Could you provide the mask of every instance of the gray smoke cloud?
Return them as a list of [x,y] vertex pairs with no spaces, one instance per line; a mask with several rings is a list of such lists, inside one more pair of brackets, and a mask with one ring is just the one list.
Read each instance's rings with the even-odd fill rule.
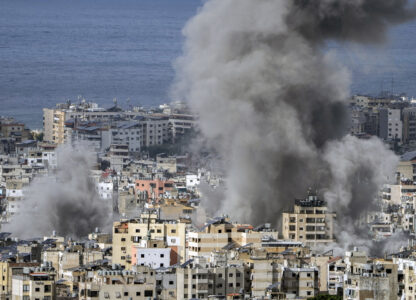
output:
[[96,227],[102,228],[108,225],[111,210],[111,206],[100,198],[96,191],[94,182],[89,177],[90,170],[96,159],[93,154],[81,146],[75,149],[67,145],[58,147],[56,152],[58,161],[58,167],[55,173],[48,176],[36,178],[25,192],[25,198],[20,205],[20,212],[13,216],[10,223],[5,225],[3,229],[10,232],[15,236],[25,238],[50,235],[55,230],[57,234],[67,237],[84,237],[89,233],[93,232]]
[[[388,26],[408,20],[415,15],[415,7],[404,0],[323,0],[319,1],[299,0],[292,1],[274,0],[208,0],[183,31],[185,38],[184,54],[176,63],[177,77],[173,90],[174,97],[188,100],[192,109],[199,115],[200,130],[209,145],[216,149],[226,172],[226,199],[213,209],[219,213],[228,213],[241,222],[272,222],[280,225],[280,212],[292,206],[294,198],[304,197],[308,187],[319,187],[332,209],[339,213],[343,230],[352,230],[350,237],[355,233],[354,224],[359,213],[372,207],[380,184],[393,178],[397,157],[376,139],[360,140],[347,135],[349,120],[347,105],[349,96],[350,76],[348,70],[338,63],[335,54],[323,51],[326,41],[332,39],[349,42],[378,44],[384,40]],[[215,201],[207,198],[205,206],[214,205]]]

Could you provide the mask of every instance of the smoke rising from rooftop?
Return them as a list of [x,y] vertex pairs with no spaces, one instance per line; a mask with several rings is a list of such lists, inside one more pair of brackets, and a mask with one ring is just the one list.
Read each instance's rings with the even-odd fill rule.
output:
[[[372,207],[380,184],[392,178],[397,161],[397,157],[375,138],[364,141],[348,135],[349,119],[347,105],[349,96],[350,74],[337,60],[333,53],[322,51],[328,39],[351,42],[376,44],[385,41],[387,27],[407,20],[415,15],[415,8],[405,0],[324,0],[320,1],[298,0],[293,1],[273,0],[209,0],[183,30],[186,39],[183,56],[176,63],[177,79],[173,89],[174,96],[187,99],[199,118],[200,129],[208,144],[217,150],[226,171],[226,199],[214,208],[219,213],[228,213],[241,222],[279,222],[281,212],[291,206],[294,198],[304,197],[309,186],[319,187],[333,210],[344,213],[341,221],[354,233],[357,213]],[[215,205],[208,198],[204,206]]]
[[92,165],[96,160],[92,153],[81,146],[76,149],[66,145],[57,149],[58,168],[53,176],[36,178],[25,192],[25,200],[21,201],[19,213],[12,217],[11,223],[6,225],[4,229],[11,232],[16,236],[24,238],[50,235],[54,230],[60,235],[68,237],[83,237],[92,232],[97,227],[101,228],[107,225],[111,206],[100,198],[89,175]]

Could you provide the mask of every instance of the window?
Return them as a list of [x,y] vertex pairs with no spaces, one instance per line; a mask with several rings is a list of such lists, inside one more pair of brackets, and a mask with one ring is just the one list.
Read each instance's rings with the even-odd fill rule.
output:
[[124,292],[124,296],[128,296],[128,292]]
[[169,285],[173,285],[174,283],[174,281],[169,281]]
[[143,254],[141,254],[141,258],[144,258],[146,256]]
[[29,291],[29,285],[23,285],[23,292],[25,292]]
[[44,288],[44,292],[46,292],[44,293],[51,292],[51,285],[45,285]]
[[144,295],[146,297],[152,297],[153,295],[153,291],[151,290],[145,290]]
[[108,299],[109,297],[110,299],[109,293],[107,292],[104,293],[104,298]]
[[36,292],[40,292],[40,288],[38,287],[36,288],[35,289]]
[[172,233],[176,233],[176,229],[172,229],[171,232]]
[[21,299],[26,300],[30,300],[30,296],[23,296],[23,298]]
[[123,242],[126,241],[126,238],[121,238],[122,243]]
[[164,256],[164,254],[160,254],[160,257],[163,258]]
[[141,292],[136,292],[136,296],[141,296]]

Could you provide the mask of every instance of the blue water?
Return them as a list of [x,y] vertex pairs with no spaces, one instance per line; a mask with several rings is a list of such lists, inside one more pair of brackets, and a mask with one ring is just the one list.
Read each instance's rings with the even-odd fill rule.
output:
[[173,60],[180,55],[182,41],[181,30],[186,21],[193,15],[200,4],[197,0],[0,0],[0,115],[12,115],[33,128],[40,128],[42,124],[42,107],[50,107],[67,99],[77,101],[79,95],[106,106],[110,106],[114,97],[126,107],[128,97],[132,105],[149,105],[168,102],[168,90],[174,75],[172,65]]
[[[132,105],[152,105],[168,102],[168,90],[174,76],[172,62],[180,55],[182,42],[181,29],[186,22],[197,10],[203,0],[0,0],[0,115],[12,115],[32,128],[42,128],[42,108],[52,106],[67,99],[77,101],[78,95],[106,106],[110,106],[114,97],[126,108],[128,97]],[[416,22],[395,28],[390,34],[391,42],[381,50],[370,47],[358,48],[353,45],[333,47],[341,59],[351,70],[353,79],[351,89],[353,93],[364,93],[377,94],[381,89],[405,92],[416,97],[416,38]]]

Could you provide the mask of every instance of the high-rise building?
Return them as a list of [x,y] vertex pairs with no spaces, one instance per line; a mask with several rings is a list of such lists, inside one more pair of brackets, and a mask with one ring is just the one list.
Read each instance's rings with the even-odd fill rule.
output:
[[296,199],[293,211],[283,213],[283,221],[282,232],[284,239],[289,239],[303,242],[306,244],[329,243],[335,241],[334,232],[334,222],[336,217],[335,213],[328,211],[325,201],[319,199],[317,195],[310,192],[306,199]]

